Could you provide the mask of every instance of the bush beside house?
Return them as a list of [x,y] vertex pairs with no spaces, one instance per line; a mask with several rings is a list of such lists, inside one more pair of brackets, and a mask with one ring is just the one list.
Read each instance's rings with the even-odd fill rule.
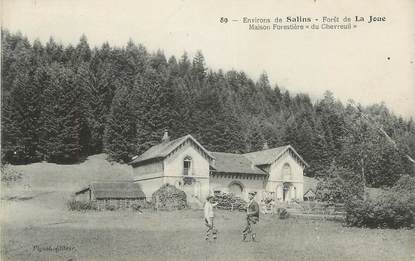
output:
[[94,210],[98,210],[98,208],[96,204],[96,202],[90,201],[81,201],[73,199],[67,202],[68,209],[72,211],[81,211]]
[[403,176],[391,189],[383,191],[377,198],[367,198],[363,200],[350,200],[346,202],[346,224],[352,226],[375,228],[401,228],[406,227],[411,228],[415,227],[415,177]]
[[187,197],[185,192],[179,189],[172,185],[168,184],[164,184],[164,185],[154,192],[152,196],[152,204],[156,210],[179,210],[187,208]]

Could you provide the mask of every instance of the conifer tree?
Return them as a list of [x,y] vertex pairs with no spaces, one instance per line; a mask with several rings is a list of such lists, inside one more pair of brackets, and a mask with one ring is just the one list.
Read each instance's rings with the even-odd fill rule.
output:
[[40,145],[46,160],[58,163],[70,163],[80,161],[80,156],[81,148],[79,143],[80,117],[79,109],[80,91],[75,82],[75,76],[72,70],[57,64],[53,62],[48,71],[48,81],[42,96],[42,107],[41,118],[42,130],[40,134]]
[[89,62],[91,58],[92,54],[91,50],[88,43],[87,38],[85,35],[82,35],[78,44],[75,49],[75,54],[76,60],[78,63],[85,62]]
[[3,133],[2,137],[3,143],[3,151],[10,162],[17,163],[26,163],[36,161],[40,159],[39,144],[39,135],[40,131],[39,118],[42,104],[40,98],[42,94],[46,79],[42,56],[42,45],[36,40],[32,50],[28,49],[26,51],[20,50],[20,60],[15,62],[14,67],[17,71],[10,92],[3,97],[2,124]]
[[153,69],[149,67],[142,78],[138,78],[135,84],[135,89],[136,93],[135,98],[137,121],[137,148],[139,153],[143,152],[151,146],[159,143],[165,129],[169,130],[171,136],[175,137],[175,126],[180,117],[175,109],[176,94],[172,86],[168,86],[166,83],[166,79]]
[[188,54],[185,52],[181,57],[178,64],[179,66],[179,72],[181,77],[184,78],[189,74],[191,69],[191,65],[190,61],[188,57]]
[[88,63],[84,62],[79,65],[77,69],[77,84],[81,87],[84,94],[83,99],[83,107],[86,123],[84,130],[89,132],[88,144],[87,145],[90,153],[101,153],[103,150],[103,137],[107,118],[115,91],[116,87],[115,82],[117,78],[116,72],[111,64],[114,62],[112,55],[112,51],[107,43],[103,45],[101,49],[94,52],[90,62]]
[[45,48],[46,55],[46,59],[49,64],[56,63],[62,63],[65,61],[64,50],[63,46],[60,44],[56,43],[52,36],[51,38],[50,36],[48,43],[47,41]]
[[128,88],[120,82],[116,81],[117,88],[108,117],[104,136],[105,150],[111,160],[127,163],[127,162],[131,161],[132,157],[136,155],[136,134],[137,130],[134,106],[134,101],[131,94],[133,88]]
[[38,161],[42,156],[48,161],[61,163],[79,161],[81,157],[106,151],[113,160],[127,162],[133,156],[160,142],[164,129],[168,129],[171,137],[175,138],[190,133],[210,150],[230,152],[244,152],[262,149],[265,141],[272,147],[291,144],[311,166],[305,170],[306,175],[325,179],[330,176],[330,169],[342,168],[355,175],[351,179],[361,176],[367,186],[390,186],[403,174],[415,175],[414,163],[407,156],[415,158],[415,125],[413,120],[396,116],[382,103],[364,107],[350,103],[345,107],[328,91],[322,99],[313,104],[309,96],[301,93],[293,95],[276,85],[273,89],[266,73],[260,75],[258,81],[254,81],[243,72],[233,71],[210,71],[200,50],[191,61],[185,52],[177,61],[175,57],[166,58],[161,50],[149,54],[144,46],[130,40],[124,48],[112,47],[107,43],[98,48],[91,49],[84,35],[75,46],[59,44],[51,37],[44,47],[37,39],[32,45],[21,33],[11,33],[2,29],[2,150],[3,160],[19,163]]
[[75,76],[73,71],[58,64],[52,63],[48,72],[48,82],[43,93],[41,118],[42,130],[40,140],[42,151],[46,158],[49,162],[64,163],[71,163],[79,161],[82,148],[80,144],[80,132],[81,104],[80,106],[81,93],[80,89],[75,83]]
[[205,59],[201,51],[199,51],[201,50],[197,51],[194,58],[193,59],[192,69],[192,74],[196,81],[202,82],[206,76]]
[[264,144],[266,141],[259,127],[258,126],[252,128],[248,137],[249,140],[248,141],[250,144],[248,150],[248,152],[254,151],[258,151],[263,149]]

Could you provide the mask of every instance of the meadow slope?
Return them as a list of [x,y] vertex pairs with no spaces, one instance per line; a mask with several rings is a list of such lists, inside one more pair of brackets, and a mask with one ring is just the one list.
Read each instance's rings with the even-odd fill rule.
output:
[[240,232],[244,225],[245,213],[239,212],[217,211],[216,225],[219,230],[219,239],[215,242],[209,243],[204,240],[203,212],[199,210],[188,210],[172,212],[156,212],[146,209],[142,215],[132,211],[77,212],[68,210],[65,204],[75,190],[97,180],[132,180],[131,170],[127,165],[111,164],[105,160],[105,154],[89,157],[85,162],[74,165],[61,165],[46,163],[38,163],[22,166],[11,166],[23,174],[23,179],[13,186],[3,186],[2,193],[0,221],[1,228],[0,239],[1,260],[216,260],[314,260],[318,261],[327,260],[415,260],[415,230],[366,229],[342,227],[342,223],[299,219],[280,220],[275,216],[262,216],[257,228],[259,242],[241,242]]

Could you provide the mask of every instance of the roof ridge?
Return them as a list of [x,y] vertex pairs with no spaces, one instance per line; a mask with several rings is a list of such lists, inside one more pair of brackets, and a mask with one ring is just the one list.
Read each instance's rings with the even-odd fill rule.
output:
[[188,136],[190,135],[184,135],[186,136],[182,136],[172,140],[164,142],[163,141],[159,143],[152,146],[152,147],[161,145],[166,144],[170,144],[179,140],[187,137]]
[[188,134],[183,136],[167,142],[162,142],[152,146],[136,158],[130,162],[129,163],[130,165],[149,160],[157,158],[164,158],[174,151],[178,146],[184,142],[189,139],[199,147],[202,149],[202,150],[209,158],[214,159],[214,157],[210,154],[211,152],[209,151],[196,140],[191,134]]
[[243,153],[243,155],[254,153],[261,152],[269,151],[271,150],[278,149],[286,147],[290,147],[291,145],[289,144],[287,145],[285,145],[277,147],[267,149],[263,150],[254,151],[246,153]]
[[224,154],[239,155],[245,155],[241,153],[237,153],[225,152],[217,152],[211,151],[211,153],[220,153]]

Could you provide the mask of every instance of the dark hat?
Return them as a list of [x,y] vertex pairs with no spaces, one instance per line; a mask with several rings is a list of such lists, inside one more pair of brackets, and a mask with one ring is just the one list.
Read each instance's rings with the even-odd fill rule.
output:
[[206,200],[209,200],[214,197],[212,195],[208,195],[210,196],[207,196]]
[[254,191],[255,192],[250,192],[247,194],[249,194],[254,196],[258,193]]

